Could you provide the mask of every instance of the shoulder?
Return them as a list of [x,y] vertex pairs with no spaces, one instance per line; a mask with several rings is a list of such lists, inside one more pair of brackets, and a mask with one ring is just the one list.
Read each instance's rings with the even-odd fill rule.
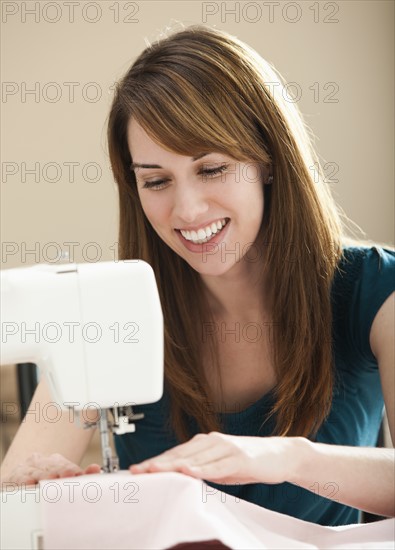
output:
[[383,270],[387,268],[394,268],[395,264],[395,250],[388,247],[374,245],[370,246],[354,246],[343,246],[341,259],[338,265],[338,272],[356,276],[361,275],[362,270],[374,271],[377,275]]
[[362,354],[366,359],[375,361],[370,345],[370,333],[373,321],[381,307],[387,299],[395,290],[395,251],[385,247],[373,246],[345,246],[334,277],[331,292],[335,341],[340,342],[347,342],[349,348]]
[[372,287],[382,295],[385,295],[384,300],[395,288],[395,250],[378,246],[345,246],[336,270],[332,287],[332,294],[334,298],[340,297],[344,300],[350,300],[355,293],[357,284],[360,293],[368,295],[372,294]]

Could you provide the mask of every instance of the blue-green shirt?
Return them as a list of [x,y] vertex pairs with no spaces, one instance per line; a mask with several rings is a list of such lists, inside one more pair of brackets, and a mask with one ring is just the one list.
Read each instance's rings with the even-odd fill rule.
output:
[[[346,247],[332,284],[331,294],[333,317],[333,348],[336,378],[333,400],[330,415],[318,431],[315,440],[322,443],[357,446],[376,446],[384,405],[377,362],[371,350],[369,342],[370,329],[376,313],[386,299],[395,289],[395,252],[382,248]],[[278,512],[323,525],[344,525],[359,522],[359,511],[335,501],[337,489],[336,483],[320,486],[317,481],[310,491],[290,483],[272,484],[222,485],[209,482],[211,486],[234,496]],[[136,422],[136,433],[114,437],[121,469],[159,454],[179,443],[168,425],[169,411],[168,397],[166,393],[158,403],[134,407],[134,413],[144,412],[145,418]],[[220,415],[224,433],[236,435],[265,437],[272,435],[275,421],[273,417],[261,426],[273,404],[273,392],[269,392],[243,411],[232,411]],[[190,422],[192,434],[199,432],[192,418]]]

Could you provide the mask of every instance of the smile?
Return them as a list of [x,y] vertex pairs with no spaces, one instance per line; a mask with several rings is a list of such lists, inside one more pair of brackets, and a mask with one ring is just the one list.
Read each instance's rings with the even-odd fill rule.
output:
[[202,228],[197,231],[179,230],[183,237],[187,240],[193,243],[198,244],[209,242],[215,235],[219,234],[229,221],[229,218],[224,218],[212,223],[204,228]]

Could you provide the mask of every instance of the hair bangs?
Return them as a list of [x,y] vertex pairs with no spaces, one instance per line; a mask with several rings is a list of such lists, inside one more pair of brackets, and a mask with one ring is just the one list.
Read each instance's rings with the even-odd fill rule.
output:
[[[256,122],[251,116],[251,110],[247,107],[225,68],[201,66],[196,62],[193,70],[184,62],[173,63],[168,66],[164,64],[136,74],[132,79],[120,87],[120,99],[128,119],[133,117],[153,140],[167,150],[183,155],[192,156],[198,153],[214,151],[222,152],[240,161],[253,160],[268,163],[270,158],[262,153],[262,148],[257,149],[257,140],[261,140],[262,136],[257,128]],[[214,69],[217,78],[213,79]]]

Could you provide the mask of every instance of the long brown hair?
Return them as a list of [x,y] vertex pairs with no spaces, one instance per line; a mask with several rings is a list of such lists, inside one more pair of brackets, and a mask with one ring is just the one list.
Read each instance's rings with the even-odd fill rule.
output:
[[[196,328],[212,318],[199,275],[158,237],[144,214],[139,199],[127,141],[127,126],[132,116],[154,140],[170,151],[190,156],[200,152],[219,151],[241,161],[250,159],[272,169],[273,185],[264,185],[265,212],[255,246],[264,251],[265,265],[271,275],[272,358],[276,373],[275,402],[272,412],[276,419],[276,434],[313,436],[330,411],[333,387],[331,332],[332,322],[330,290],[335,270],[341,255],[342,230],[339,216],[324,179],[320,164],[299,111],[286,94],[282,77],[249,46],[226,32],[200,25],[193,25],[156,41],[143,51],[117,85],[108,123],[109,152],[113,173],[118,186],[120,215],[119,254],[121,259],[140,258],[150,263],[154,270],[162,303],[165,325],[165,385],[170,396],[172,425],[180,441],[190,438],[187,417],[193,417],[202,433],[220,429],[218,416],[209,412],[210,390],[202,369],[202,333]],[[213,368],[218,368],[218,357],[215,343],[209,343]]]

